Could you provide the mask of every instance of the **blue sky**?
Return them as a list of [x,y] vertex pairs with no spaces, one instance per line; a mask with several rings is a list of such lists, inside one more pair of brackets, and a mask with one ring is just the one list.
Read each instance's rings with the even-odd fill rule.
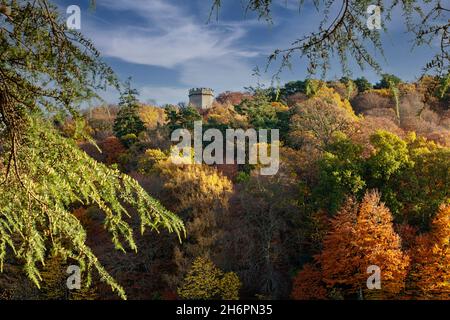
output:
[[[214,18],[207,24],[212,0],[98,0],[95,11],[88,11],[89,0],[57,0],[63,12],[68,5],[76,4],[80,6],[82,13],[82,33],[93,40],[94,45],[100,50],[104,59],[117,73],[122,80],[131,76],[143,102],[154,102],[161,104],[187,101],[187,90],[192,87],[211,87],[218,93],[228,90],[233,91],[259,83],[269,83],[274,70],[270,69],[268,73],[262,72],[258,78],[252,74],[255,67],[264,70],[267,56],[277,48],[284,48],[301,35],[313,30],[321,19],[320,15],[309,5],[304,6],[299,15],[297,0],[274,0],[273,13],[273,24],[269,24],[252,14],[244,14],[241,0],[225,0],[218,21]],[[404,21],[400,16],[394,16],[393,21],[389,23],[390,33],[383,38],[387,63],[381,60],[383,68],[386,72],[393,73],[406,80],[414,80],[420,73],[422,67],[432,55],[433,50],[429,48],[421,48],[411,52],[411,35],[405,34]],[[292,70],[286,70],[281,76],[282,83],[292,80],[304,79],[306,75],[305,69],[306,61],[295,58],[293,62],[295,66]],[[378,77],[371,70],[362,71],[354,67],[354,77],[363,75],[371,81],[376,82]],[[111,90],[100,94],[109,103],[117,102],[117,93]],[[341,77],[340,68],[337,64],[329,71],[329,79]]]

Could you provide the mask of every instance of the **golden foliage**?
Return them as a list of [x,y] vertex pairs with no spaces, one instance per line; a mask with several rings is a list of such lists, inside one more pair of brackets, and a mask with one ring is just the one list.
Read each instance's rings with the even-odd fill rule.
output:
[[156,106],[144,105],[139,107],[139,115],[140,119],[144,122],[145,127],[148,129],[155,129],[159,126],[163,126],[166,121],[166,116],[163,108],[158,107]]
[[222,293],[222,298],[225,300],[238,300],[239,298],[239,292],[241,285],[240,279],[239,278],[236,273],[232,272],[227,272],[229,273],[225,273],[221,280],[220,287],[221,285]]
[[371,89],[366,92],[371,93],[373,93],[383,97],[389,98],[392,97],[392,93],[390,89],[386,88],[382,88],[384,89]]
[[194,260],[191,268],[177,291],[179,296],[183,299],[193,299],[208,300],[212,299],[237,300],[239,297],[239,290],[241,286],[241,282],[236,274],[232,272],[225,274],[211,262],[208,258],[199,257]]
[[177,206],[176,210],[184,210],[193,206],[200,207],[207,209],[212,207],[216,204],[227,205],[228,199],[233,189],[231,181],[220,173],[215,169],[206,165],[186,164],[176,165],[169,159],[157,162],[157,168],[164,179],[164,188],[170,192],[172,199],[176,200]]
[[167,155],[162,151],[159,149],[147,149],[144,154],[139,158],[138,163],[138,169],[140,173],[145,174],[149,174],[153,171],[154,165],[158,163],[167,159]]
[[284,112],[289,110],[289,107],[280,102],[271,102],[272,107],[274,107],[277,113],[278,112]]
[[338,107],[345,109],[349,114],[355,117],[355,115],[350,103],[347,99],[341,97],[335,90],[324,85],[320,87],[320,88],[314,96],[313,98],[315,98],[325,102],[328,104],[337,106]]
[[236,112],[233,105],[229,104],[225,104],[215,103],[212,108],[207,111],[207,118],[209,122],[224,125],[228,125],[232,127],[245,127],[245,125],[248,121],[247,117]]
[[352,111],[348,112],[347,107],[342,102],[338,94],[336,98],[332,96],[330,99],[323,99],[316,96],[308,100],[304,103],[297,105],[294,110],[294,114],[291,118],[290,127],[291,125],[290,140],[295,146],[309,144],[321,149],[331,143],[337,133],[343,133],[347,134],[351,133],[354,127],[354,123],[357,118]]

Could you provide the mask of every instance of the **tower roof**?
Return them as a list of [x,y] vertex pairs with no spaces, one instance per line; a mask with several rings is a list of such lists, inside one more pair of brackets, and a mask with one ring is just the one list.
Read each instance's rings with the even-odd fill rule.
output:
[[201,88],[193,88],[189,90],[189,96],[194,95],[214,95],[214,90],[210,88],[203,87]]

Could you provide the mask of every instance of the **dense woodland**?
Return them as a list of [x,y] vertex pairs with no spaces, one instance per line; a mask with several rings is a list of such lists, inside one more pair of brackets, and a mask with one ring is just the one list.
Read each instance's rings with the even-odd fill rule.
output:
[[[144,105],[130,82],[121,85],[112,71],[103,61],[92,43],[76,31],[68,31],[55,6],[46,0],[26,1],[0,1],[0,115],[0,299],[430,299],[450,299],[450,99],[447,45],[425,68],[430,72],[411,83],[381,71],[379,82],[372,84],[363,78],[326,81],[313,76],[276,87],[251,87],[242,92],[225,92],[218,95],[212,109],[200,110],[186,104],[161,106]],[[259,165],[175,165],[171,158],[171,133],[178,128],[193,130],[194,121],[203,121],[203,129],[280,129],[280,168],[276,176],[259,175]],[[322,50],[341,48],[369,61],[356,41],[350,47],[345,29],[352,27],[364,33],[355,20],[357,13],[364,14],[366,1],[344,1],[343,15],[334,28],[312,36],[298,49],[311,58],[312,68],[319,60],[328,65]],[[99,105],[93,108],[80,107],[110,85],[121,91],[116,105]],[[66,285],[68,265],[81,266],[82,289],[69,291]],[[367,267],[374,265],[381,268],[381,290],[367,289]],[[271,1],[251,1],[248,8],[267,18]],[[417,41],[424,41],[432,32],[424,28]],[[323,34],[323,45],[316,51],[317,36]],[[403,2],[406,13],[416,0]],[[288,61],[293,51],[284,51],[283,63]],[[438,5],[433,13],[447,10]]]
[[[136,179],[147,192],[184,221],[187,237],[180,243],[175,236],[165,233],[137,236],[138,253],[115,251],[101,222],[99,206],[72,205],[72,212],[87,230],[88,243],[108,271],[124,288],[129,298],[145,299],[210,298],[329,299],[362,298],[408,299],[449,298],[450,260],[449,240],[450,178],[450,96],[445,82],[436,77],[426,76],[414,83],[407,83],[391,75],[384,75],[378,84],[373,85],[363,78],[324,82],[316,80],[290,82],[278,89],[252,88],[245,92],[227,92],[219,94],[211,110],[199,110],[191,106],[152,106],[139,103],[137,92],[127,85],[118,105],[100,106],[84,111],[81,126],[70,117],[59,115],[51,118],[54,125],[65,137],[92,136],[95,143],[76,137],[77,145],[91,157]],[[275,176],[261,176],[255,165],[175,165],[170,159],[170,133],[177,128],[192,129],[195,120],[202,120],[205,128],[281,128],[280,169]],[[43,290],[36,289],[12,262],[4,264],[5,273],[0,277],[4,296],[14,298],[116,298],[109,288],[94,278],[92,288],[72,293],[65,289],[65,265],[57,255],[42,269]],[[368,290],[365,286],[368,265],[378,265],[382,271],[383,290]],[[76,130],[85,130],[82,136]]]

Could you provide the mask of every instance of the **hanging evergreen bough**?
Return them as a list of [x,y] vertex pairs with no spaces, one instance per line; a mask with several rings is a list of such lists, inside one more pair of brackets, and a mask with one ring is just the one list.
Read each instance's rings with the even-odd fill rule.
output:
[[99,54],[91,42],[75,31],[67,29],[55,6],[47,0],[0,0],[0,55],[0,267],[2,272],[6,258],[13,255],[22,263],[29,278],[39,287],[42,279],[39,269],[51,254],[75,260],[87,276],[86,286],[90,285],[92,272],[97,271],[103,281],[109,284],[122,298],[126,298],[124,290],[107,272],[86,243],[87,234],[80,222],[68,209],[76,203],[98,206],[104,213],[104,225],[110,234],[116,248],[123,251],[127,248],[137,251],[132,229],[127,220],[133,211],[139,214],[142,234],[147,228],[156,231],[163,229],[176,233],[180,241],[185,233],[183,222],[152,198],[130,177],[95,161],[77,147],[73,139],[63,138],[47,119],[49,115],[63,111],[71,115],[75,120],[79,119],[78,108],[82,102],[98,97],[96,91],[112,86],[118,88],[118,82],[112,70],[99,58]]
[[[133,230],[125,220],[131,215],[126,208],[129,204],[139,213],[142,234],[148,228],[157,231],[162,227],[177,234],[181,240],[184,230],[183,223],[172,213],[163,208],[158,201],[152,198],[130,177],[95,161],[84,152],[80,150],[72,140],[63,137],[45,121],[36,116],[31,116],[28,121],[29,127],[26,135],[22,137],[19,147],[20,151],[11,165],[13,169],[8,178],[1,186],[0,203],[0,261],[3,265],[8,246],[12,249],[16,257],[24,261],[26,274],[39,286],[40,280],[38,264],[44,264],[48,251],[76,260],[89,277],[92,269],[97,270],[102,279],[106,282],[125,299],[125,294],[123,290],[106,271],[86,244],[86,233],[79,221],[67,208],[74,203],[80,203],[87,206],[96,204],[104,213],[104,225],[112,236],[112,240],[116,248],[125,252],[126,245],[133,250],[137,250],[133,237]],[[5,177],[7,168],[2,166],[0,173]],[[4,153],[1,158],[3,164],[9,157]]]
[[[381,74],[382,66],[377,56],[384,57],[384,47],[381,36],[381,31],[388,32],[392,27],[389,23],[394,19],[403,19],[406,30],[412,37],[413,49],[419,47],[428,47],[432,48],[433,57],[427,62],[423,69],[423,73],[433,73],[441,77],[448,77],[450,70],[450,22],[449,18],[450,8],[447,1],[437,0],[377,0],[315,0],[311,1],[298,0],[289,2],[289,6],[297,2],[300,15],[309,10],[303,10],[304,4],[312,5],[323,17],[310,33],[299,34],[289,47],[276,49],[268,58],[267,68],[278,60],[277,71],[274,77],[277,81],[284,69],[291,68],[296,56],[308,62],[307,72],[311,75],[316,75],[320,70],[323,80],[329,71],[334,57],[338,60],[342,68],[343,74],[347,76],[351,75],[350,64],[354,61],[363,71],[366,66]],[[288,5],[288,1],[260,0],[241,0],[245,12],[255,12],[258,18],[272,23],[273,9],[276,5]],[[379,30],[375,29],[371,30],[367,24],[369,15],[368,10],[372,5],[376,5],[380,10],[381,25]],[[219,19],[219,11],[225,1],[221,0],[211,0],[212,6],[210,13],[210,19],[215,12]]]

